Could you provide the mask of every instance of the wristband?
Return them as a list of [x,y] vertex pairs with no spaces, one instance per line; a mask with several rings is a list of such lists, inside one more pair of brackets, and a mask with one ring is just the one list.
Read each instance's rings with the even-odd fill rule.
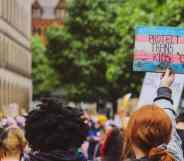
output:
[[157,92],[157,96],[154,100],[154,102],[160,99],[165,99],[171,102],[171,104],[173,104],[173,100],[171,99],[172,93],[171,89],[167,87],[162,87],[158,88]]

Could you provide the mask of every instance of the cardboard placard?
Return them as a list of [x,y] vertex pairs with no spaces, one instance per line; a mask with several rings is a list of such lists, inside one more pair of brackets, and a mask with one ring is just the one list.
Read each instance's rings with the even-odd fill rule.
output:
[[134,56],[133,70],[136,71],[160,72],[166,71],[164,70],[169,67],[176,73],[184,73],[184,28],[168,27],[137,27],[136,30]]
[[[146,73],[143,83],[143,84],[141,92],[139,99],[138,106],[138,108],[143,105],[149,104],[153,103],[153,99],[156,97],[157,93],[157,89],[159,88],[161,75],[160,73],[153,73],[147,72],[149,73]],[[180,74],[176,74],[175,76],[175,80],[172,85],[171,87],[172,91],[172,98],[174,102],[174,107],[177,112],[178,110],[178,109],[182,93],[184,85],[184,75]]]

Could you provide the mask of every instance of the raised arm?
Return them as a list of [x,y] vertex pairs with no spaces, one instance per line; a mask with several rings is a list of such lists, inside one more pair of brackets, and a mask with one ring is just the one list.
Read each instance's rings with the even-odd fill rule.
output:
[[154,101],[157,105],[165,110],[165,111],[169,116],[172,122],[172,130],[171,139],[168,145],[167,146],[168,151],[174,156],[177,161],[182,161],[184,160],[183,155],[182,146],[181,148],[182,143],[180,138],[178,134],[177,135],[176,127],[176,123],[175,119],[176,115],[174,110],[173,107],[173,101],[171,97],[172,95],[172,91],[170,88],[175,78],[174,74],[168,69],[167,69],[165,74],[161,81],[161,83],[160,87],[157,91],[157,96],[154,100]]

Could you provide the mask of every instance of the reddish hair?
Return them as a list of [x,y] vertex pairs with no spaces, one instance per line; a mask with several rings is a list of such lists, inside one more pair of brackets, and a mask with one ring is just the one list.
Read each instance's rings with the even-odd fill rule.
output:
[[101,147],[100,151],[100,155],[102,159],[102,161],[120,161],[122,156],[123,140],[123,136],[122,136],[123,134],[121,130],[115,127],[113,127],[107,134],[106,138],[104,142]]
[[[134,113],[131,117],[127,127],[126,134],[125,146],[124,149],[126,150],[128,145],[133,145],[142,150],[150,160],[163,161],[172,161],[174,160],[172,156],[164,149],[158,147],[163,144],[168,144],[169,141],[171,136],[172,128],[172,123],[169,117],[165,112],[164,110],[160,108],[155,105],[146,105]],[[124,153],[127,155],[127,152]]]
[[106,137],[103,144],[101,146],[100,151],[100,155],[103,159],[105,156],[106,149],[109,143],[109,139],[111,139],[112,135],[112,129],[110,129],[106,135]]

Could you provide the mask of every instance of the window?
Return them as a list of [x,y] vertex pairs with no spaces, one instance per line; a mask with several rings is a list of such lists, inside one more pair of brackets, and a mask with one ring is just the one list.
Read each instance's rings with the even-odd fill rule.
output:
[[56,12],[56,18],[62,20],[64,19],[65,14],[65,10],[63,9],[57,9]]
[[34,19],[38,19],[42,17],[43,10],[38,1],[35,1],[32,6],[32,16]]
[[2,1],[2,16],[5,20],[7,17],[7,1]]
[[57,5],[55,9],[55,14],[57,19],[64,20],[65,15],[66,5],[65,0],[60,0]]
[[3,37],[0,33],[0,66],[2,66],[4,62],[4,54],[5,56],[4,51],[4,46],[3,41]]

